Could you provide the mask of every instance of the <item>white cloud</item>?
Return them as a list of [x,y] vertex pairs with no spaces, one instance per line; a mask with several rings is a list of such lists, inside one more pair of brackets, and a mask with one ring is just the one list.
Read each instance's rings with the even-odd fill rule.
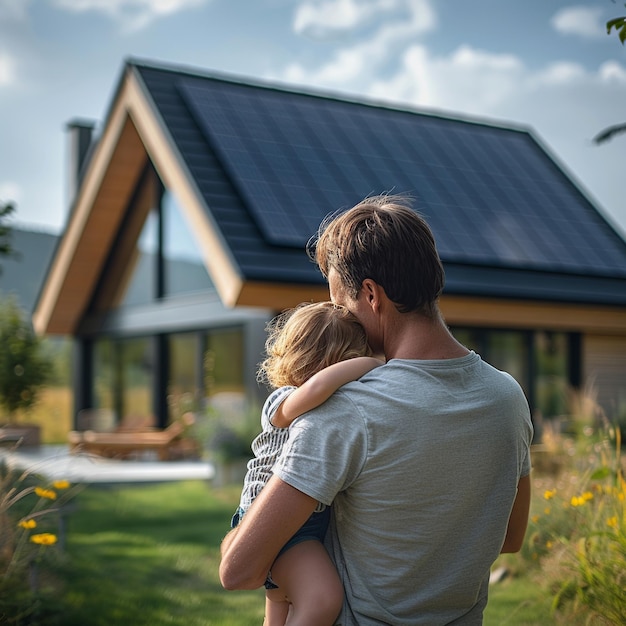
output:
[[568,35],[575,35],[587,38],[594,38],[606,36],[606,28],[602,18],[603,11],[601,7],[581,6],[572,6],[563,8],[554,15],[551,21],[552,26],[560,33]]
[[15,65],[13,58],[8,54],[0,51],[0,88],[13,84],[16,80]]
[[309,0],[297,7],[294,17],[293,28],[296,33],[316,37],[322,37],[331,32],[351,30],[369,21],[378,14],[390,10],[397,3],[393,0]]
[[366,25],[370,25],[378,20],[397,19],[402,19],[409,22],[414,32],[424,32],[433,28],[435,21],[435,15],[430,5],[430,0],[308,0],[297,7],[294,17],[293,28],[297,34],[320,38],[324,38],[336,34],[354,30]]
[[[332,58],[326,63],[313,70],[308,70],[298,63],[290,63],[281,74],[280,78],[292,82],[313,84],[334,88],[343,88],[351,83],[360,85],[391,59],[397,55],[408,42],[414,41],[416,36],[434,29],[436,22],[436,16],[430,5],[430,0],[377,0],[371,3],[378,11],[394,8],[396,12],[391,20],[387,17],[375,31],[364,36],[362,41],[351,46],[336,49]],[[329,4],[342,0],[330,0]]]
[[11,202],[17,205],[22,198],[22,194],[20,186],[18,184],[11,181],[0,182],[0,204],[3,203]]
[[512,55],[497,55],[478,50],[465,45],[458,48],[448,57],[432,57],[423,46],[414,45],[407,49],[403,56],[399,71],[388,80],[378,80],[372,83],[369,92],[373,97],[403,100],[423,107],[457,109],[461,112],[476,114],[487,111],[493,112],[501,102],[506,101],[515,90],[524,73],[524,67],[520,60]]
[[209,0],[52,0],[57,7],[71,12],[78,13],[90,11],[100,12],[120,22],[126,31],[133,32],[142,29],[157,19],[169,15],[205,4]]
[[612,60],[614,61],[607,61],[600,66],[599,71],[599,75],[603,82],[614,82],[626,84],[626,69],[619,62]]

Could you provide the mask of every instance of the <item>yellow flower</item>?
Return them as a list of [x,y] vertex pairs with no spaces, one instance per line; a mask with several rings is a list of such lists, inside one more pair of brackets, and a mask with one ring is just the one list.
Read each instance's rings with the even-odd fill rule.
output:
[[36,495],[37,495],[42,498],[50,499],[51,500],[55,500],[57,496],[56,492],[50,489],[45,489],[40,487],[36,487],[35,490]]
[[587,491],[583,493],[581,497],[585,502],[590,500],[594,497],[592,492],[588,491]]
[[570,501],[571,506],[573,507],[577,507],[582,506],[585,504],[586,500],[581,496],[573,496]]
[[31,542],[39,545],[54,545],[57,541],[57,536],[51,533],[41,533],[39,534],[33,535],[29,538]]
[[36,521],[33,519],[27,519],[19,522],[19,526],[25,529],[32,529],[36,527],[37,525]]
[[555,496],[556,492],[556,490],[546,490],[543,495],[544,499],[549,500]]
[[551,509],[550,507],[546,507],[544,510],[544,514],[546,515],[550,515],[551,511]]
[[533,517],[532,515],[531,521],[534,523],[536,523],[540,520],[539,515],[535,515]]
[[53,488],[58,490],[62,490],[67,489],[70,487],[70,482],[67,480],[57,480],[52,483]]
[[615,529],[617,529],[618,525],[618,519],[617,515],[616,515],[607,519],[606,524]]
[[551,541],[547,541],[546,544],[546,548],[548,549],[552,548],[553,544],[553,542]]

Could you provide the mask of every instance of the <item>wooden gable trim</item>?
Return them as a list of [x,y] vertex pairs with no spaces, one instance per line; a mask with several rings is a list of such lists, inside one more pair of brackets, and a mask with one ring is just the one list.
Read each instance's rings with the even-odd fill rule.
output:
[[166,188],[175,194],[192,233],[197,239],[198,248],[202,253],[205,266],[225,306],[232,307],[241,304],[240,297],[244,282],[228,246],[223,239],[216,224],[212,221],[192,177],[187,170],[172,141],[164,131],[164,125],[155,114],[153,109],[145,97],[139,82],[133,73],[127,84],[127,95],[129,110],[143,141],[152,162],[161,180]]
[[135,128],[119,101],[112,111],[106,128],[99,142],[79,190],[65,231],[60,241],[33,316],[33,323],[37,332],[55,334],[72,334],[85,311],[95,288],[102,266],[116,234],[126,205],[146,159],[145,150]]
[[520,301],[443,295],[440,301],[440,308],[447,323],[453,325],[483,326],[493,328],[507,328],[548,329],[559,331],[591,333],[595,332],[626,335],[626,315],[625,308],[530,301]]
[[315,302],[329,300],[328,285],[316,285],[282,284],[258,282],[245,282],[237,300],[237,305],[266,308],[276,311],[281,311],[285,309],[294,307],[303,302]]
[[164,184],[178,196],[192,230],[198,238],[199,248],[205,252],[205,264],[225,306],[238,305],[243,283],[233,260],[215,225],[210,223],[199,195],[158,119],[139,85],[135,72],[127,71],[79,190],[65,231],[60,241],[32,317],[34,328],[39,333],[68,335],[75,332],[91,301],[108,254],[118,233],[127,206],[148,157],[152,160]]

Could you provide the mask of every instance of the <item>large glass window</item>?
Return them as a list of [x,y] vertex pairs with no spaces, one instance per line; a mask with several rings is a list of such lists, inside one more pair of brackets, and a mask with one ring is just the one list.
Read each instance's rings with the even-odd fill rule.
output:
[[570,355],[568,334],[564,333],[546,332],[535,332],[534,337],[535,377],[535,405],[542,415],[547,418],[564,415],[567,410],[567,391],[569,386],[568,375]]
[[153,415],[152,391],[153,371],[153,343],[150,337],[120,340],[120,375],[122,386],[121,400],[122,408],[122,413],[126,418],[133,417],[140,418]]
[[[168,422],[178,418],[186,411],[199,411],[207,402],[240,413],[245,404],[244,357],[244,344],[242,327],[196,332],[178,333],[167,336],[167,352],[169,356],[167,389],[163,389],[162,393],[167,394]],[[94,344],[94,361],[93,408],[112,410],[121,422],[136,422],[146,426],[146,418],[154,418],[154,407],[160,404],[153,394],[162,392],[155,389],[154,337],[141,337],[126,339],[101,339]]]
[[163,251],[164,295],[174,295],[199,291],[205,291],[214,289],[213,285],[207,272],[204,263],[197,241],[190,230],[174,194],[165,189],[162,199],[163,239]]
[[159,224],[158,210],[152,209],[148,214],[127,266],[127,280],[121,305],[130,306],[152,303],[156,297],[157,277],[157,264],[159,244],[158,230]]
[[109,339],[101,339],[95,343],[94,349],[93,380],[93,408],[100,409],[109,409],[115,411],[118,404],[115,397],[117,367],[115,361],[115,346],[113,341]]
[[198,333],[182,333],[172,335],[168,338],[169,344],[168,408],[170,421],[176,419],[187,411],[194,411],[198,409],[202,390],[202,378],[199,371],[201,364],[199,357],[201,337]]
[[204,356],[204,380],[206,396],[211,397],[221,393],[244,393],[244,357],[243,334],[240,328],[214,330],[210,331],[206,337],[206,344]]
[[154,422],[152,397],[153,379],[153,343],[150,337],[119,340],[104,339],[97,342],[94,349],[94,380],[93,395],[95,408],[113,409],[119,422],[133,422],[144,426]]

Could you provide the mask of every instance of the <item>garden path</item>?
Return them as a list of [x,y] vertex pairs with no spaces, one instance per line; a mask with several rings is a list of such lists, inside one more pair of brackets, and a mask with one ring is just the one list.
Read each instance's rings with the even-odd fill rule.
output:
[[208,461],[169,461],[163,462],[147,457],[140,460],[120,460],[108,459],[87,454],[70,454],[68,445],[41,445],[41,446],[17,448],[0,446],[0,460],[5,460],[10,467],[25,470],[46,476],[50,480],[67,480],[73,483],[97,484],[148,483],[191,480],[213,480],[215,473],[214,467]]

